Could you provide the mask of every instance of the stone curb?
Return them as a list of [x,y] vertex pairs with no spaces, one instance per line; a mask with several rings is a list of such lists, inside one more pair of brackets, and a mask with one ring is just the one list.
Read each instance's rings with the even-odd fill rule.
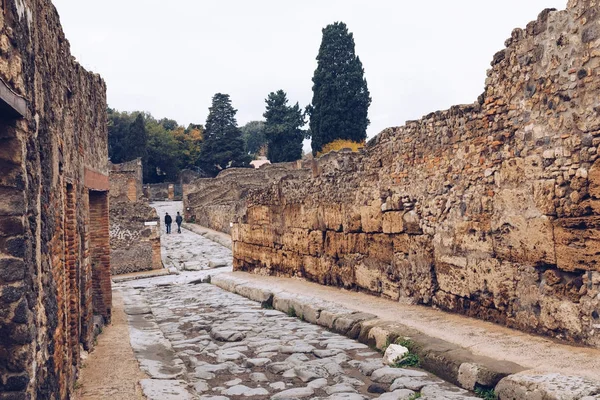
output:
[[261,303],[263,306],[275,309],[298,317],[310,323],[319,325],[380,350],[399,339],[409,339],[413,344],[411,351],[419,355],[422,368],[452,383],[469,390],[479,387],[493,388],[505,377],[526,370],[521,366],[511,362],[502,361],[475,355],[470,351],[448,342],[425,335],[418,331],[398,323],[382,320],[371,314],[363,313],[343,307],[335,303],[306,296],[292,294],[276,289],[268,289],[235,277],[219,275],[211,278],[211,283],[223,289]]
[[233,246],[232,241],[230,236],[224,233],[215,231],[196,224],[188,223],[182,223],[182,228],[186,229],[192,232],[202,236],[206,238],[231,250]]
[[113,283],[121,283],[136,280],[145,279],[163,276],[169,275],[172,273],[167,269],[158,269],[160,270],[155,270],[144,273],[140,273],[133,275],[116,275],[111,278]]

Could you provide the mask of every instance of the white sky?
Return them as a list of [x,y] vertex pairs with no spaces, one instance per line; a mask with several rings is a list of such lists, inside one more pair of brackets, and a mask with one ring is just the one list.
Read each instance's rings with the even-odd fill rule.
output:
[[158,118],[169,117],[185,125],[191,122],[204,124],[213,95],[218,92],[230,93],[240,126],[251,120],[262,119],[268,92],[284,89],[294,104],[297,100],[302,108],[311,101],[313,75],[323,27],[335,21],[344,21],[354,34],[357,52],[363,63],[373,102],[369,114],[371,122],[368,132],[370,138],[386,127],[403,125],[406,120],[418,119],[425,114],[457,104],[472,103],[483,90],[486,71],[495,52],[502,49],[513,28],[523,27],[545,8],[565,9],[567,0],[367,0],[158,0],[54,0],[74,55],[83,66],[102,75],[107,82],[109,105],[122,111],[144,110]]

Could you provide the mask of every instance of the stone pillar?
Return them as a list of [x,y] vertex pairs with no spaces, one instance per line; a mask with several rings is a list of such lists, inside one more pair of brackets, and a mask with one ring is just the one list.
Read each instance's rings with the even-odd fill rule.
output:
[[175,189],[174,191],[174,186],[173,184],[169,184],[168,189],[168,197],[169,201],[173,201],[174,199]]

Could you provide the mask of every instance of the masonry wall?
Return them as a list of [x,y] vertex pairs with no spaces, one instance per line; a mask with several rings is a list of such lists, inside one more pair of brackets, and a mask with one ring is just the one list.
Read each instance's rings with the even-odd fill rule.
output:
[[314,162],[311,178],[283,180],[248,194],[247,205],[233,229],[235,268],[261,274],[297,276],[325,284],[352,288],[395,299],[428,305],[527,331],[600,348],[600,162],[598,158],[600,139],[600,8],[594,1],[572,0],[565,11],[545,11],[524,30],[516,29],[506,43],[507,48],[494,56],[483,94],[474,104],[437,112],[401,127],[384,130],[362,153],[330,154]]
[[159,201],[181,201],[182,199],[183,191],[182,184],[164,183],[160,183],[158,184],[148,184],[143,186],[144,195],[152,202]]
[[[0,399],[68,399],[80,365],[80,349],[91,350],[95,325],[109,322],[111,314],[110,283],[110,255],[108,245],[108,188],[106,110],[105,85],[101,78],[84,70],[70,55],[69,44],[62,32],[57,12],[49,0],[2,0],[0,10],[0,75],[2,87],[0,105]],[[17,99],[24,109],[20,116],[11,112],[5,98]]]
[[189,184],[183,185],[184,220],[229,234],[231,230],[231,226],[237,215],[245,214],[246,206],[246,197],[251,190],[266,187],[273,183],[286,179],[292,179],[309,176],[308,171],[302,168],[302,163],[285,163],[273,165],[267,165],[259,169],[239,168],[228,169],[220,173],[217,178],[204,178],[198,179]]
[[126,163],[110,166],[110,241],[112,257],[111,267],[113,275],[152,270],[163,268],[161,257],[160,228],[160,222],[156,210],[150,206],[143,194],[142,183],[142,164],[140,159]]

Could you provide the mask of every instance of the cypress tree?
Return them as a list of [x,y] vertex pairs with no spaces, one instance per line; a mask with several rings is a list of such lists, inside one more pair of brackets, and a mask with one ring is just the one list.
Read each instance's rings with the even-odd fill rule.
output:
[[296,161],[302,157],[302,143],[304,138],[304,134],[301,128],[305,123],[303,114],[297,102],[294,106],[288,106],[288,101],[286,93],[282,90],[270,93],[266,101],[267,106],[264,114],[265,120],[265,133],[268,143],[268,159],[273,163]]
[[204,140],[200,154],[199,166],[211,175],[216,176],[220,171],[230,167],[241,167],[246,166],[249,160],[248,156],[244,151],[244,142],[241,135],[241,131],[237,126],[237,122],[235,116],[237,112],[231,104],[230,95],[218,93],[213,96],[204,134]]
[[323,38],[317,58],[318,65],[313,78],[313,95],[312,104],[307,107],[307,112],[310,117],[310,126],[312,138],[312,148],[314,156],[327,144],[339,139],[363,143],[366,139],[366,130],[369,124],[368,111],[371,101],[362,63],[355,53],[355,45],[353,34],[349,32],[346,25],[342,22],[336,22],[323,29]]

